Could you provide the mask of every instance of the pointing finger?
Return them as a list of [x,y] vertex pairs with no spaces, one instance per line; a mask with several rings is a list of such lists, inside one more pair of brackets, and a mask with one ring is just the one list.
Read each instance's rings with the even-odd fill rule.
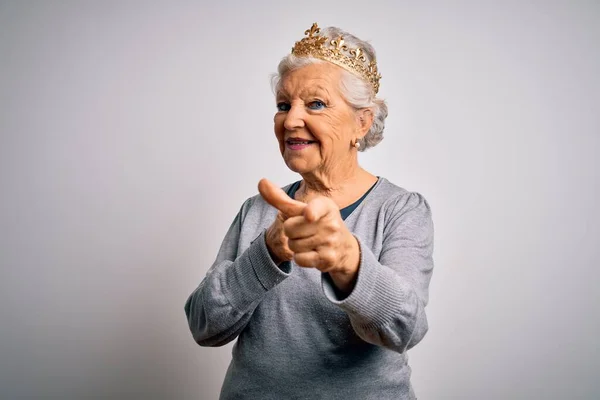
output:
[[304,217],[310,222],[314,222],[328,215],[335,213],[339,213],[339,208],[332,200],[325,197],[318,197],[308,203],[304,212]]

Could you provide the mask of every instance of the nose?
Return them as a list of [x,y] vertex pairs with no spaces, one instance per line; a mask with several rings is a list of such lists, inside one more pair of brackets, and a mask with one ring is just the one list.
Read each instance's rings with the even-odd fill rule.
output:
[[301,128],[305,126],[304,118],[305,114],[305,111],[303,107],[296,105],[291,105],[290,109],[286,114],[284,122],[284,126],[286,130],[291,131]]

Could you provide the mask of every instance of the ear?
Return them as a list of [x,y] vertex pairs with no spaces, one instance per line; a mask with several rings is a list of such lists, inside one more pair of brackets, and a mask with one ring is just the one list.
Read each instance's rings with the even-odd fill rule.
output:
[[368,132],[373,124],[374,116],[372,110],[369,108],[365,108],[357,110],[357,119],[358,127],[361,138],[365,136]]

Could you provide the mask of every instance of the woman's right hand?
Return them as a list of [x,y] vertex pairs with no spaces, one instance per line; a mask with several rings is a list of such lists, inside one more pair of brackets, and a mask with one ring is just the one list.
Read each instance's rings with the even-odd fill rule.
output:
[[295,200],[291,198],[281,189],[266,179],[262,179],[257,186],[261,195],[269,204],[276,207],[279,211],[275,220],[267,230],[266,235],[266,244],[273,261],[278,265],[285,261],[289,261],[293,259],[294,253],[288,248],[288,239],[284,232],[283,223],[290,217],[301,215],[307,204]]
[[276,219],[266,232],[266,244],[272,259],[278,265],[285,261],[289,261],[292,260],[294,253],[288,248],[288,239],[283,230],[283,224],[287,218],[283,214],[282,212],[278,212]]

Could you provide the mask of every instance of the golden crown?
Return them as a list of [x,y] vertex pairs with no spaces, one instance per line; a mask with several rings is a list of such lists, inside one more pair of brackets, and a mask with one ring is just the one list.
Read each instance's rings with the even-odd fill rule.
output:
[[344,44],[344,40],[343,36],[329,40],[329,38],[320,35],[320,29],[315,22],[310,29],[305,31],[306,37],[296,43],[292,49],[292,54],[299,57],[313,57],[330,62],[339,66],[354,74],[358,75],[371,84],[376,94],[379,89],[379,81],[382,77],[378,72],[376,61],[372,60],[368,64],[363,50],[359,47],[353,49]]

